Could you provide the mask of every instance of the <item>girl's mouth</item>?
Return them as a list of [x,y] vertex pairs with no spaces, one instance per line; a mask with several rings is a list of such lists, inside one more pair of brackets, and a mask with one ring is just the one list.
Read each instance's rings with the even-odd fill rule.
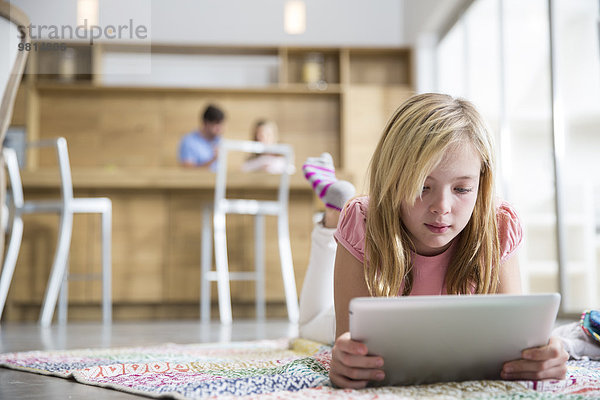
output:
[[432,232],[438,234],[442,234],[446,232],[450,227],[451,226],[446,225],[442,225],[438,226],[438,225],[425,224],[426,227]]

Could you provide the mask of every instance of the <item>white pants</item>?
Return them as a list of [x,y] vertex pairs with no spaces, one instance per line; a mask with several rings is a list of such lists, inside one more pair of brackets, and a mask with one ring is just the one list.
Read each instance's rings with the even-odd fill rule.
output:
[[333,236],[336,228],[326,228],[320,223],[316,223],[311,236],[311,246],[309,262],[300,297],[299,312],[299,329],[300,337],[328,344],[333,343],[335,339],[335,321],[333,277],[335,257],[337,245]]

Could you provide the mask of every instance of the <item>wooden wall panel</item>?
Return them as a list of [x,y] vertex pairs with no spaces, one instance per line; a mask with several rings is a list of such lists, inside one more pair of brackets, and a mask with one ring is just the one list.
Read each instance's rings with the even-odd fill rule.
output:
[[[178,189],[86,189],[75,191],[78,197],[109,196],[113,201],[112,260],[113,305],[117,308],[123,305],[143,305],[154,310],[158,304],[199,304],[200,286],[201,204],[212,199],[212,190]],[[37,318],[49,275],[57,239],[58,217],[54,215],[25,215],[23,242],[8,300],[9,318]],[[101,274],[100,215],[75,215],[70,256],[70,269],[72,273]],[[312,192],[308,190],[291,192],[290,207],[290,231],[297,289],[299,294],[308,262],[313,209]],[[230,270],[252,270],[254,253],[253,216],[229,215],[227,219],[228,251]],[[285,302],[278,251],[276,221],[275,217],[266,217],[266,299],[273,304]],[[76,309],[94,304],[99,308],[101,297],[101,281],[76,281],[69,284],[69,300]],[[254,283],[235,282],[231,284],[233,307],[254,302]],[[59,197],[59,193],[54,190],[37,189],[25,191],[27,199]],[[237,190],[230,194],[237,197],[272,198],[270,193]],[[253,307],[244,307],[244,315],[252,317]],[[213,284],[212,297],[215,303],[217,298],[216,284]],[[74,314],[88,320],[82,311]],[[153,311],[139,311],[152,316]]]
[[[69,260],[69,274],[76,275],[89,274],[94,273],[95,262],[98,261],[98,269],[101,261],[95,259],[91,246],[91,237],[90,220],[92,215],[80,214],[74,216],[73,223],[73,236],[71,242],[71,250]],[[92,282],[88,281],[71,281],[68,286],[69,298],[75,301],[84,301],[91,300],[91,291]]]
[[[17,301],[41,303],[44,295],[52,264],[57,242],[57,229],[59,222],[59,216],[50,214],[24,215],[24,234],[14,278],[11,284],[10,297]],[[73,227],[73,232],[69,262],[69,271],[73,274],[87,274],[100,273],[100,256],[99,243],[95,246],[96,240],[99,240],[99,222],[94,221],[94,216],[78,214],[74,216]],[[92,301],[100,299],[100,284],[95,282],[72,282],[69,286],[69,297],[74,301]],[[26,192],[26,196],[30,199],[37,198],[51,198],[50,194],[42,197],[39,193]]]
[[[95,134],[99,139],[99,145],[102,150],[99,154],[88,147],[81,148],[72,146],[71,153],[88,153],[91,160],[95,162],[94,167],[116,166],[121,167],[133,167],[137,166],[160,167],[160,151],[164,146],[165,126],[161,97],[147,96],[141,93],[123,94],[116,96],[102,93],[96,112],[99,116],[98,126]],[[95,102],[87,98],[86,102]],[[80,166],[78,163],[74,163],[74,167]]]
[[[57,92],[49,96],[45,93],[41,94],[39,101],[40,115],[40,126],[39,139],[45,139],[63,136],[67,138],[69,149],[82,149],[78,151],[70,151],[69,154],[72,166],[93,166],[96,159],[102,154],[100,150],[101,136],[97,134],[99,126],[100,113],[96,112],[99,107],[99,101],[88,101],[90,97],[78,92]],[[49,150],[39,151],[39,166],[56,165],[56,155]]]
[[[296,167],[300,167],[306,158],[327,150],[337,158],[339,154],[340,107],[338,94],[325,95],[287,94],[276,96],[269,94],[222,93],[196,93],[161,91],[131,92],[103,90],[80,90],[62,91],[49,89],[41,91],[40,109],[41,113],[40,138],[66,137],[73,169],[84,167],[99,168],[172,167],[177,165],[176,158],[178,143],[183,135],[198,127],[198,114],[208,103],[215,103],[222,107],[227,115],[225,137],[235,139],[250,139],[252,127],[258,119],[265,118],[273,120],[278,124],[281,142],[292,144],[296,153]],[[53,154],[46,152],[40,155],[40,166],[54,165]]]
[[[295,194],[291,201],[290,212],[290,233],[297,291],[299,296],[301,290],[309,259],[310,247],[310,235],[313,227],[312,222],[312,218],[314,211],[312,200],[312,195],[309,191]],[[279,258],[278,244],[275,239],[277,233],[276,224],[276,220],[273,216],[267,224],[267,240],[266,250],[268,255],[266,269],[266,295],[267,301],[274,302],[280,302],[285,300],[282,276]]]
[[199,301],[200,285],[200,272],[202,204],[211,200],[210,193],[204,193],[204,197],[196,191],[178,191],[170,192],[166,203],[168,215],[167,224],[165,228],[167,243],[166,251],[167,265],[163,274],[165,286],[164,300],[169,301]]
[[165,229],[167,221],[167,211],[164,205],[166,201],[166,194],[159,191],[146,191],[141,197],[139,192],[131,191],[116,192],[109,195],[113,202],[113,266],[114,270],[113,289],[115,298],[124,301],[154,301],[158,298],[162,298],[164,289],[162,275],[165,265],[165,250],[166,246]]
[[52,261],[52,257],[56,244],[56,233],[59,220],[57,216],[45,215],[38,215],[36,216],[28,215],[23,217],[24,225],[24,234],[21,246],[18,260],[9,292],[9,300],[14,299],[18,301],[33,301],[41,304],[49,275]]
[[411,81],[411,63],[410,52],[406,51],[402,53],[383,51],[379,51],[376,49],[350,50],[350,84],[376,84],[381,86],[400,85],[410,85]]
[[365,85],[360,86],[354,85],[349,88],[346,99],[345,121],[346,131],[343,139],[344,157],[344,170],[350,173],[354,178],[354,182],[359,193],[366,193],[368,189],[367,180],[367,172],[370,161],[385,125],[393,112],[411,93],[406,87],[392,87],[384,88],[379,86]]
[[[86,231],[76,231],[74,226],[74,232],[82,232],[81,236],[85,237],[85,244],[82,243],[81,248],[83,250],[80,263],[85,268],[81,268],[81,273],[101,276],[102,271],[101,256],[101,214],[79,214],[74,217],[85,222],[85,227],[80,228]],[[89,303],[100,303],[102,296],[102,284],[100,279],[96,280],[88,280],[69,284],[70,299],[71,293],[77,286],[81,288],[82,293],[80,298],[82,302]],[[98,194],[91,190],[86,196],[95,197],[100,197],[104,194]],[[71,270],[74,271],[75,264],[71,263],[72,267]]]

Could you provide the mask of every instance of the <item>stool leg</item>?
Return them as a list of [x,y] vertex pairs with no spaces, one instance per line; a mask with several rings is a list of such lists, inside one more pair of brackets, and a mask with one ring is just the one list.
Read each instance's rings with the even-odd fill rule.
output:
[[284,287],[289,321],[293,323],[298,323],[299,318],[298,301],[294,273],[289,231],[287,212],[278,215],[278,241]]
[[256,309],[256,318],[262,322],[265,318],[266,313],[265,300],[265,247],[264,243],[265,233],[265,217],[261,214],[257,214],[255,217],[255,269],[256,279],[255,283]]
[[201,301],[201,319],[202,323],[210,323],[211,291],[211,281],[209,278],[209,273],[211,269],[212,257],[212,241],[211,218],[211,207],[206,205],[203,209],[202,229],[201,248]]
[[101,223],[102,238],[101,242],[102,248],[102,301],[103,323],[109,325],[112,321],[112,240],[112,203],[109,202],[108,206],[101,215],[102,220]]
[[58,241],[49,281],[46,290],[39,322],[44,327],[50,326],[56,305],[59,292],[65,272],[70,245],[72,231],[73,215],[71,209],[63,211],[60,221]]
[[67,320],[68,306],[68,285],[69,265],[67,260],[65,271],[59,294],[58,305],[58,324],[62,325],[66,324]]
[[227,253],[226,230],[226,223],[225,214],[215,208],[213,222],[214,230],[215,257],[218,282],[218,292],[220,319],[222,324],[231,324],[232,320],[230,292]]
[[2,315],[6,301],[10,285],[16,264],[17,260],[23,233],[23,222],[20,215],[15,215],[11,229],[11,235],[9,241],[0,279],[0,318]]

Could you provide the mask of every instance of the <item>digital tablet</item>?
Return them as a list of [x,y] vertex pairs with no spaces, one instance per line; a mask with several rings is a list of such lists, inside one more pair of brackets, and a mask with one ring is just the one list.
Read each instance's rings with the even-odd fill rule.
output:
[[388,298],[366,297],[352,299],[349,308],[349,325],[352,339],[366,344],[370,353],[384,357],[385,382],[373,382],[373,385],[407,385],[439,382],[490,379],[500,379],[500,373],[504,362],[519,359],[522,350],[547,344],[554,325],[560,301],[559,293],[528,295],[477,295],[409,296]]

